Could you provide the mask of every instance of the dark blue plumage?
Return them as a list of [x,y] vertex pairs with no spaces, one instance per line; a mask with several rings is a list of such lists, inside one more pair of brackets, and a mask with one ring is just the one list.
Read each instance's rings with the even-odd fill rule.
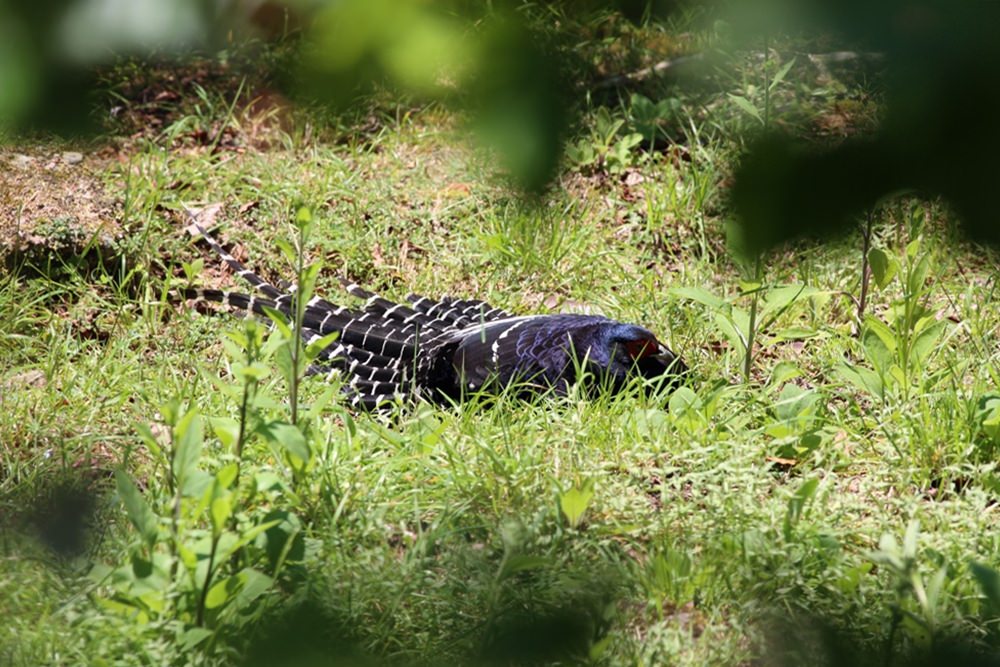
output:
[[[318,358],[309,372],[341,374],[353,405],[373,408],[392,401],[421,397],[437,402],[459,401],[473,392],[495,393],[515,383],[520,394],[548,390],[562,393],[579,380],[588,378],[591,384],[616,392],[633,376],[676,383],[688,372],[685,364],[647,329],[594,315],[563,314],[516,317],[481,301],[444,298],[435,300],[415,295],[407,296],[408,305],[394,303],[344,281],[346,291],[367,301],[361,309],[343,308],[315,296],[307,303],[301,336],[308,342],[335,331],[341,335]],[[183,297],[212,301],[261,315],[271,308],[290,316],[295,290],[282,291],[245,268],[199,227],[206,240],[232,268],[261,294],[251,296],[211,290],[184,289]]]

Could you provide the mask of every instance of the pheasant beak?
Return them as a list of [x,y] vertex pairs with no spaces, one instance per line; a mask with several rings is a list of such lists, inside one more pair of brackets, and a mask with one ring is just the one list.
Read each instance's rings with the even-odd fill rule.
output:
[[669,371],[677,375],[681,375],[686,373],[688,369],[681,359],[665,346],[660,344],[654,354],[650,355],[650,357],[657,360],[670,370]]

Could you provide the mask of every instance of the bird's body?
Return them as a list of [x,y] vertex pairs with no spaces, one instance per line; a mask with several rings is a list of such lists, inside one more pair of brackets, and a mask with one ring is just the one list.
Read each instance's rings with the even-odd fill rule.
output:
[[[583,375],[612,390],[620,389],[633,375],[672,383],[688,372],[685,364],[645,328],[595,315],[569,314],[515,316],[481,301],[443,298],[437,300],[410,294],[405,305],[394,303],[345,281],[348,293],[366,300],[362,308],[341,307],[315,296],[306,304],[301,334],[308,343],[335,332],[340,336],[323,350],[308,371],[312,373],[341,373],[352,404],[370,409],[400,399],[422,397],[435,402],[459,401],[469,394],[480,392],[496,393],[513,384],[526,394],[544,389],[563,393]],[[260,296],[190,288],[182,292],[185,298],[213,301],[262,316],[271,308],[292,318],[295,290],[281,291],[241,265],[199,227],[206,240],[237,273],[253,286]]]

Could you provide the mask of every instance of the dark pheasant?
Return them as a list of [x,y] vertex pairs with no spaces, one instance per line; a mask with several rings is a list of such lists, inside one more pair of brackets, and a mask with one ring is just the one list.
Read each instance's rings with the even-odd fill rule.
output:
[[[339,334],[335,342],[324,349],[309,369],[309,373],[341,373],[352,405],[371,409],[396,400],[421,397],[440,403],[459,401],[474,392],[496,393],[513,384],[526,394],[550,389],[562,394],[584,374],[592,383],[616,392],[633,376],[675,384],[688,372],[685,363],[647,329],[596,315],[568,314],[514,316],[482,301],[442,298],[436,300],[413,294],[407,296],[408,305],[394,303],[343,280],[347,292],[366,301],[361,309],[341,307],[315,296],[305,306],[302,336],[308,343],[334,332]],[[291,317],[294,307],[295,287],[283,292],[243,266],[198,226],[206,242],[258,293],[251,295],[196,288],[182,290],[183,298],[215,302],[263,316],[269,308]]]

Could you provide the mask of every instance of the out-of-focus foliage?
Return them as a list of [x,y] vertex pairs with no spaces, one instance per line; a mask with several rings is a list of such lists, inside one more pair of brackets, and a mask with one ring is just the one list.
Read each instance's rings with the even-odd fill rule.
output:
[[16,130],[43,129],[66,133],[88,131],[94,127],[92,94],[96,83],[94,68],[119,56],[131,54],[143,55],[177,53],[206,44],[213,21],[219,16],[216,3],[205,0],[44,0],[12,3],[6,0],[0,3],[0,127]]
[[744,224],[744,242],[752,253],[794,237],[827,235],[852,226],[857,216],[885,196],[904,191],[945,198],[954,208],[972,237],[997,243],[1000,237],[993,204],[1000,180],[994,157],[1000,149],[1000,127],[993,118],[1000,103],[1000,43],[994,31],[1000,23],[1000,6],[996,3],[952,3],[941,0],[895,0],[874,3],[855,1],[836,3],[771,0],[758,3],[759,15],[774,21],[745,21],[741,27],[758,30],[743,36],[762,45],[766,31],[794,27],[826,32],[846,47],[879,55],[885,67],[885,113],[874,136],[849,140],[832,149],[818,150],[787,136],[771,134],[754,143],[736,174],[732,198]]
[[295,87],[298,93],[340,108],[353,102],[359,93],[375,85],[388,86],[403,93],[460,104],[471,111],[473,124],[483,142],[495,149],[514,180],[530,192],[544,187],[555,173],[569,119],[568,87],[558,52],[548,47],[543,36],[533,33],[516,12],[501,10],[487,11],[449,7],[447,3],[432,4],[386,0],[349,0],[322,7],[306,33],[302,46],[302,57]]
[[[296,52],[282,78],[290,97],[344,109],[373,89],[386,89],[411,98],[442,101],[471,110],[471,123],[485,143],[494,149],[515,182],[531,192],[543,188],[555,173],[572,106],[565,94],[575,87],[561,60],[567,50],[556,48],[558,29],[538,35],[537,22],[526,21],[526,13],[546,10],[509,2],[490,6],[459,2],[432,3],[382,0],[345,0],[338,2],[297,2],[186,0],[48,0],[29,6],[0,5],[0,70],[3,92],[0,102],[0,125],[10,130],[40,129],[68,133],[94,130],[94,68],[126,55],[164,60],[198,51],[221,49],[236,35],[257,33],[292,35]],[[650,12],[654,4],[632,2],[627,10],[640,18]],[[591,11],[607,7],[607,3],[595,3]]]
[[[286,78],[292,96],[345,109],[369,90],[385,89],[417,99],[441,101],[468,109],[472,126],[516,182],[527,191],[541,191],[554,177],[577,108],[587,99],[588,81],[579,80],[584,67],[573,44],[561,40],[568,18],[615,10],[635,21],[660,20],[677,8],[666,0],[620,0],[616,2],[495,2],[388,0],[45,0],[17,3],[0,3],[0,127],[15,131],[31,128],[68,132],[94,127],[94,68],[126,53],[162,59],[196,50],[217,50],[255,24],[267,34],[295,35],[297,49]],[[731,198],[743,223],[746,250],[755,252],[796,236],[828,234],[852,224],[854,217],[884,196],[906,189],[946,198],[975,237],[1000,240],[992,215],[992,192],[997,185],[997,170],[989,164],[1000,145],[1000,131],[991,116],[1000,101],[1000,42],[993,33],[1000,17],[998,3],[950,3],[943,0],[888,0],[884,2],[757,0],[753,2],[723,2],[715,8],[741,49],[762,50],[767,37],[792,31],[819,34],[832,50],[846,49],[875,55],[886,69],[885,115],[875,136],[847,140],[835,148],[822,150],[774,133],[771,126],[751,147],[737,172]]]

